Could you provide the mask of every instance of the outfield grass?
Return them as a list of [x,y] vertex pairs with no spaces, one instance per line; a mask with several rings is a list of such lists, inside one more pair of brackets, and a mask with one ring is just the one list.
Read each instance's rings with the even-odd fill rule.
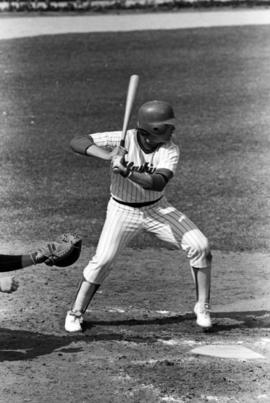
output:
[[[1,189],[1,218],[0,235],[3,240],[16,239],[28,240],[51,238],[56,233],[68,230],[78,230],[89,244],[96,244],[103,223],[109,192],[108,163],[76,156],[70,151],[69,142],[74,135],[95,131],[121,128],[126,90],[129,74],[140,74],[141,82],[135,108],[146,100],[158,98],[172,102],[181,123],[177,134],[182,151],[177,177],[170,183],[167,194],[169,199],[181,210],[187,213],[210,238],[213,248],[224,250],[269,250],[269,200],[270,56],[270,27],[262,26],[121,33],[66,35],[0,41],[0,88],[2,96],[0,101]],[[152,238],[145,237],[133,241],[132,246],[158,245]]]

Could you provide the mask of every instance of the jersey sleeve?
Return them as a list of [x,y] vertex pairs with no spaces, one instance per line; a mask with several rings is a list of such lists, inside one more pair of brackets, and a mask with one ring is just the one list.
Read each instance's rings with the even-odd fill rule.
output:
[[91,137],[95,145],[102,147],[115,147],[120,145],[121,135],[121,131],[111,131],[107,132],[99,132],[91,134],[89,134],[89,137]]
[[172,143],[169,143],[171,144],[161,147],[159,151],[160,155],[159,156],[159,160],[156,169],[156,173],[161,172],[165,169],[171,171],[174,175],[179,161],[180,152],[179,148],[176,144]]

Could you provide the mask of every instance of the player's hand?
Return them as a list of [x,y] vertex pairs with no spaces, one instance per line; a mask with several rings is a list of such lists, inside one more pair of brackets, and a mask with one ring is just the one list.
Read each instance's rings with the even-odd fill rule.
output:
[[109,159],[111,160],[117,155],[118,151],[118,147],[114,147],[116,148],[113,148],[109,155]]
[[11,293],[15,291],[16,291],[19,286],[19,282],[16,280],[14,276],[9,276],[11,277],[6,277],[0,278],[0,291],[6,293]]
[[112,170],[114,174],[119,174],[124,177],[127,177],[130,171],[127,167],[124,160],[124,157],[119,157],[119,155],[117,155],[113,157],[112,162]]
[[117,147],[117,153],[116,155],[120,156],[124,158],[124,157],[128,152],[126,148],[121,146]]
[[119,156],[119,159],[121,156],[121,158],[125,156],[125,153],[126,155],[128,151],[123,147],[119,146],[114,148],[113,149],[110,153],[110,160],[112,160],[115,156]]
[[126,166],[125,160],[124,158],[127,153],[127,150],[123,147],[120,146],[116,148],[116,152],[111,161],[112,167],[112,169],[115,174],[119,174],[123,176],[123,177],[127,177],[129,173],[129,169]]

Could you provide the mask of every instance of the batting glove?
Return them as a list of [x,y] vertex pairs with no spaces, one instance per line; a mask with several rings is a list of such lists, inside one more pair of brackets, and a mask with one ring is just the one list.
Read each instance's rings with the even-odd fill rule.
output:
[[124,158],[128,151],[123,147],[119,146],[116,153],[112,158],[112,169],[114,173],[119,174],[124,177],[127,177],[130,171],[129,170],[126,166],[125,160]]

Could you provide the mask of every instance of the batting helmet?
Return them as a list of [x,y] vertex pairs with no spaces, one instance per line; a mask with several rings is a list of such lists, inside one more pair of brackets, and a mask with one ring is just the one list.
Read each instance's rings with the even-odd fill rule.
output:
[[172,106],[168,103],[164,101],[155,100],[144,103],[139,109],[138,114],[138,123],[137,121],[138,128],[143,130],[151,134],[156,135],[160,135],[164,134],[169,126],[175,127],[177,120],[176,120]]

